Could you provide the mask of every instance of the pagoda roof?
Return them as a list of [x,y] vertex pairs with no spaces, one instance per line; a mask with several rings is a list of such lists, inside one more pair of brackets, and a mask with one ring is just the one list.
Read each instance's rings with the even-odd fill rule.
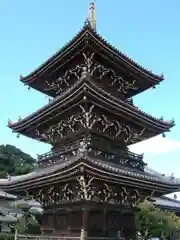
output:
[[3,191],[4,190],[0,190],[0,200],[1,198],[9,200],[13,200],[17,199],[17,196],[13,195]]
[[22,119],[15,123],[9,122],[7,126],[14,131],[25,135],[29,137],[36,138],[36,136],[32,136],[29,130],[37,124],[44,122],[51,116],[56,117],[53,113],[57,112],[57,110],[61,111],[62,105],[64,109],[64,105],[74,103],[75,99],[83,99],[84,93],[84,89],[88,90],[87,91],[87,96],[96,98],[96,102],[97,101],[107,108],[115,110],[116,114],[124,115],[125,118],[138,123],[136,124],[141,124],[145,123],[147,125],[147,129],[153,133],[149,136],[145,137],[148,138],[164,132],[169,131],[170,128],[174,126],[174,121],[165,121],[161,119],[163,118],[158,119],[140,110],[140,109],[129,103],[116,98],[111,95],[107,93],[89,80],[83,81],[85,80],[81,80],[70,88],[68,92],[65,92],[61,95],[51,101],[46,105],[37,111]]
[[6,223],[4,222],[9,223],[13,223],[17,222],[17,218],[10,215],[0,215],[0,222]]
[[81,169],[83,167],[87,173],[98,178],[116,182],[123,184],[127,183],[126,184],[130,186],[138,187],[155,191],[157,194],[167,194],[178,190],[180,186],[180,179],[177,179],[170,177],[165,176],[159,173],[153,174],[147,168],[143,171],[125,167],[119,164],[119,165],[102,161],[98,159],[95,160],[87,155],[86,159],[75,156],[70,158],[66,161],[46,168],[42,168],[38,169],[30,174],[14,177],[10,179],[0,179],[0,186],[7,191],[15,190],[16,191],[33,188],[37,186],[41,186],[46,185],[49,183],[53,184],[59,181],[67,181],[68,178],[72,178],[72,176],[77,174],[77,169]]
[[153,198],[154,202],[155,200],[154,204],[159,207],[162,208],[169,210],[173,210],[179,212],[180,212],[180,201],[175,199],[170,198],[166,196],[162,196],[158,198]]
[[46,81],[48,76],[58,68],[63,67],[71,59],[76,56],[78,50],[78,53],[82,51],[86,48],[95,46],[97,50],[101,49],[103,56],[110,58],[113,63],[118,67],[123,66],[131,72],[136,75],[137,78],[142,78],[139,83],[139,87],[137,91],[133,91],[135,92],[130,95],[135,95],[135,94],[143,91],[159,83],[164,79],[163,75],[158,75],[153,73],[140,65],[134,61],[126,55],[110,44],[92,28],[89,24],[85,24],[83,28],[77,33],[75,37],[50,58],[35,70],[26,76],[21,76],[20,79],[24,84],[29,86],[39,91],[51,96],[51,93],[47,92],[44,88],[42,83]]

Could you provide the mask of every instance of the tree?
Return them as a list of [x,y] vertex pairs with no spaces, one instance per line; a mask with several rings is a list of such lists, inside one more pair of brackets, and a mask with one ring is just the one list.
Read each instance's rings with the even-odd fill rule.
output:
[[41,232],[39,221],[36,219],[41,218],[40,215],[41,215],[40,213],[36,213],[36,214],[31,211],[31,206],[30,206],[27,204],[20,204],[16,206],[16,207],[21,209],[23,213],[22,217],[18,220],[15,226],[15,231],[20,234],[40,234]]
[[19,149],[14,146],[10,145],[0,145],[0,178],[3,178],[7,176],[7,173],[14,176],[16,175],[20,175],[28,173],[34,168],[36,164],[36,160],[29,155],[30,154],[25,153]]
[[8,233],[4,232],[0,232],[0,240],[12,240],[16,239],[15,235],[17,236],[20,234],[33,234],[37,235],[41,234],[41,230],[40,225],[42,218],[42,211],[33,211],[32,206],[27,203],[24,200],[24,203],[18,204],[16,202],[11,205],[12,209],[15,209],[11,211],[13,212],[15,210],[19,209],[21,210],[17,217],[17,222],[11,226],[12,228],[12,232]]
[[144,201],[144,202],[139,204],[138,206],[138,210],[136,214],[136,224],[137,230],[141,235],[144,240],[149,239],[152,237],[164,237],[169,236],[172,232],[177,230],[180,229],[180,218],[178,217],[173,213],[166,211],[161,210],[155,207],[152,203],[148,201]]

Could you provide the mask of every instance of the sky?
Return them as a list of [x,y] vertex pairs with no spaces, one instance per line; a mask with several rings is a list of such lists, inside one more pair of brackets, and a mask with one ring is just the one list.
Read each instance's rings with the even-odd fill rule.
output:
[[[132,147],[131,150],[140,153],[144,152],[144,160],[152,168],[163,173],[171,175],[173,172],[176,177],[180,177],[180,170],[179,166],[180,156],[180,112],[178,106],[180,102],[180,49],[179,45],[180,41],[180,13],[179,15],[180,4],[180,0],[163,1],[165,0],[153,0],[149,1],[139,0],[117,0],[109,1],[95,0],[97,27],[97,31],[110,43],[147,69],[159,74],[163,73],[166,80],[155,89],[151,89],[134,98],[134,103],[144,111],[154,116],[159,117],[163,116],[168,120],[175,119],[176,126],[167,135],[164,140],[160,135],[156,138]],[[14,1],[10,0],[0,0],[0,94],[1,111],[0,126],[0,144],[11,144],[34,156],[49,151],[50,146],[38,142],[21,136],[18,140],[16,136],[7,126],[8,118],[16,122],[19,116],[24,117],[41,107],[48,102],[48,97],[32,89],[28,90],[19,80],[20,75],[24,76],[32,71],[51,56],[65,44],[81,29],[88,14],[89,0],[50,0],[27,1],[18,0]]]

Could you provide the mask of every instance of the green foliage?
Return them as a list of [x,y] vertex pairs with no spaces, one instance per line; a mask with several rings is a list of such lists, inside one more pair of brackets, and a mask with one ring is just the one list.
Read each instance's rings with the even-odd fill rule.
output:
[[33,220],[32,218],[30,223],[29,221],[28,228],[26,234],[33,234],[37,235],[41,234],[41,230],[40,225],[35,218],[35,216]]
[[20,175],[28,173],[33,169],[36,164],[36,160],[30,156],[30,155],[23,152],[19,149],[14,146],[10,145],[0,145],[0,178],[2,178],[6,177],[7,173],[14,176],[16,175]]
[[136,214],[136,223],[137,231],[140,232],[141,236],[145,239],[149,239],[151,237],[156,237],[169,236],[171,232],[175,231],[179,229],[180,229],[180,218],[178,217],[173,213],[167,211],[163,211],[155,207],[151,202],[146,201],[144,202],[139,204],[137,213]]
[[14,240],[14,234],[10,233],[1,233],[0,231],[0,240]]
[[22,209],[20,210],[22,210],[24,214],[23,215],[16,224],[15,227],[16,231],[20,234],[41,234],[40,224],[39,223],[36,217],[38,217],[39,213],[37,216],[30,211],[30,206],[26,204],[20,204],[15,207]]
[[21,217],[21,218],[17,223],[15,227],[15,228],[19,234],[40,234],[41,230],[40,232],[40,226],[35,217],[36,216],[34,216],[30,214],[26,215],[26,214]]
[[32,206],[30,206],[26,203],[22,203],[20,204],[16,204],[15,207],[22,210],[23,212],[28,213],[31,207]]
[[24,216],[23,215],[17,223],[16,222],[15,228],[19,234],[26,234],[26,233],[28,229],[28,224],[26,224],[26,217]]

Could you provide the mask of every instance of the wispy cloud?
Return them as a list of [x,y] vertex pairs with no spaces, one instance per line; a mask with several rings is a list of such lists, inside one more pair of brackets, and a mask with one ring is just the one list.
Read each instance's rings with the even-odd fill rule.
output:
[[138,154],[146,153],[157,154],[155,155],[159,154],[173,151],[179,149],[180,149],[180,141],[169,139],[171,138],[163,138],[162,136],[158,136],[152,138],[133,145],[129,146],[130,151],[134,152]]

